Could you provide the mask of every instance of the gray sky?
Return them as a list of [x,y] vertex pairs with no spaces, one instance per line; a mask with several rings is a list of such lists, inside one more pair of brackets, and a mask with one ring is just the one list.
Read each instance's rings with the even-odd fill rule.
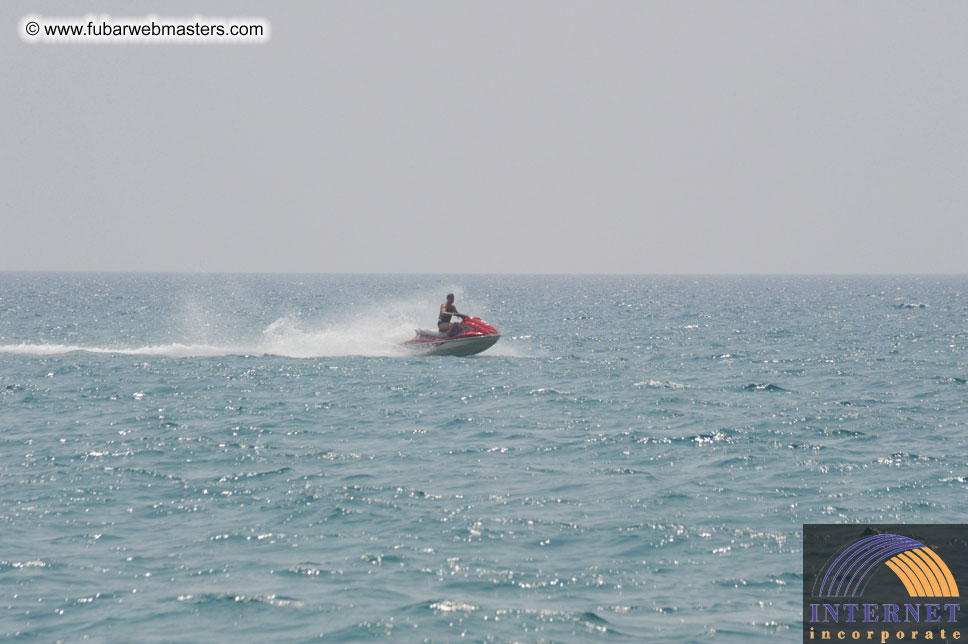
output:
[[[0,46],[0,270],[72,270],[519,273],[968,273],[968,2],[694,2],[549,1],[479,2],[46,2],[3,1]],[[263,16],[272,23],[272,41],[263,45],[31,45],[21,41],[17,23],[28,13],[50,16],[106,13],[115,16]]]

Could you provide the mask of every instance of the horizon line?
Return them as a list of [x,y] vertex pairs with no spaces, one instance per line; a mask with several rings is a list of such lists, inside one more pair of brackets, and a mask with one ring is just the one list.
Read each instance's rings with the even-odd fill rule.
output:
[[86,269],[82,270],[42,269],[0,269],[0,274],[60,274],[91,275],[109,274],[118,275],[231,275],[368,276],[392,276],[425,277],[439,276],[498,277],[637,277],[961,277],[968,276],[968,272],[954,273],[922,272],[889,273],[883,272],[859,273],[811,273],[805,272],[777,273],[750,272],[698,273],[651,273],[565,272],[543,273],[491,272],[464,273],[460,272],[386,272],[364,271],[360,272],[338,271],[329,272],[319,271],[262,271],[208,270],[190,271],[164,270]]

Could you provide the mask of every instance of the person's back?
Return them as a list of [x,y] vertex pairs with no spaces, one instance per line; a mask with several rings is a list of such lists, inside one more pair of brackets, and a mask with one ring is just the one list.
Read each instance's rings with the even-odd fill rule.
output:
[[442,332],[446,332],[448,336],[456,335],[460,324],[451,322],[452,316],[456,315],[462,319],[467,316],[460,313],[454,304],[454,295],[451,293],[446,296],[446,301],[441,305],[438,320],[438,329]]

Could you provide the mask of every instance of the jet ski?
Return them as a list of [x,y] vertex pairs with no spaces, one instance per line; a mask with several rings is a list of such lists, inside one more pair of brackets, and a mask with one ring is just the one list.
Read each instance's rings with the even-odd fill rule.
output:
[[476,317],[465,317],[460,324],[455,335],[449,336],[446,332],[418,329],[414,338],[403,343],[404,347],[423,355],[442,355],[467,356],[479,353],[494,345],[500,338],[500,332],[493,326]]

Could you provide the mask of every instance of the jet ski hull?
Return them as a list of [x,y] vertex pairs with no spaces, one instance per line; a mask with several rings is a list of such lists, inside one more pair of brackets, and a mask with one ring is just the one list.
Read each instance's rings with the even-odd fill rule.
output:
[[489,335],[469,338],[460,338],[421,342],[416,340],[405,343],[409,349],[424,355],[438,355],[467,356],[479,353],[494,345],[500,339],[500,335]]

